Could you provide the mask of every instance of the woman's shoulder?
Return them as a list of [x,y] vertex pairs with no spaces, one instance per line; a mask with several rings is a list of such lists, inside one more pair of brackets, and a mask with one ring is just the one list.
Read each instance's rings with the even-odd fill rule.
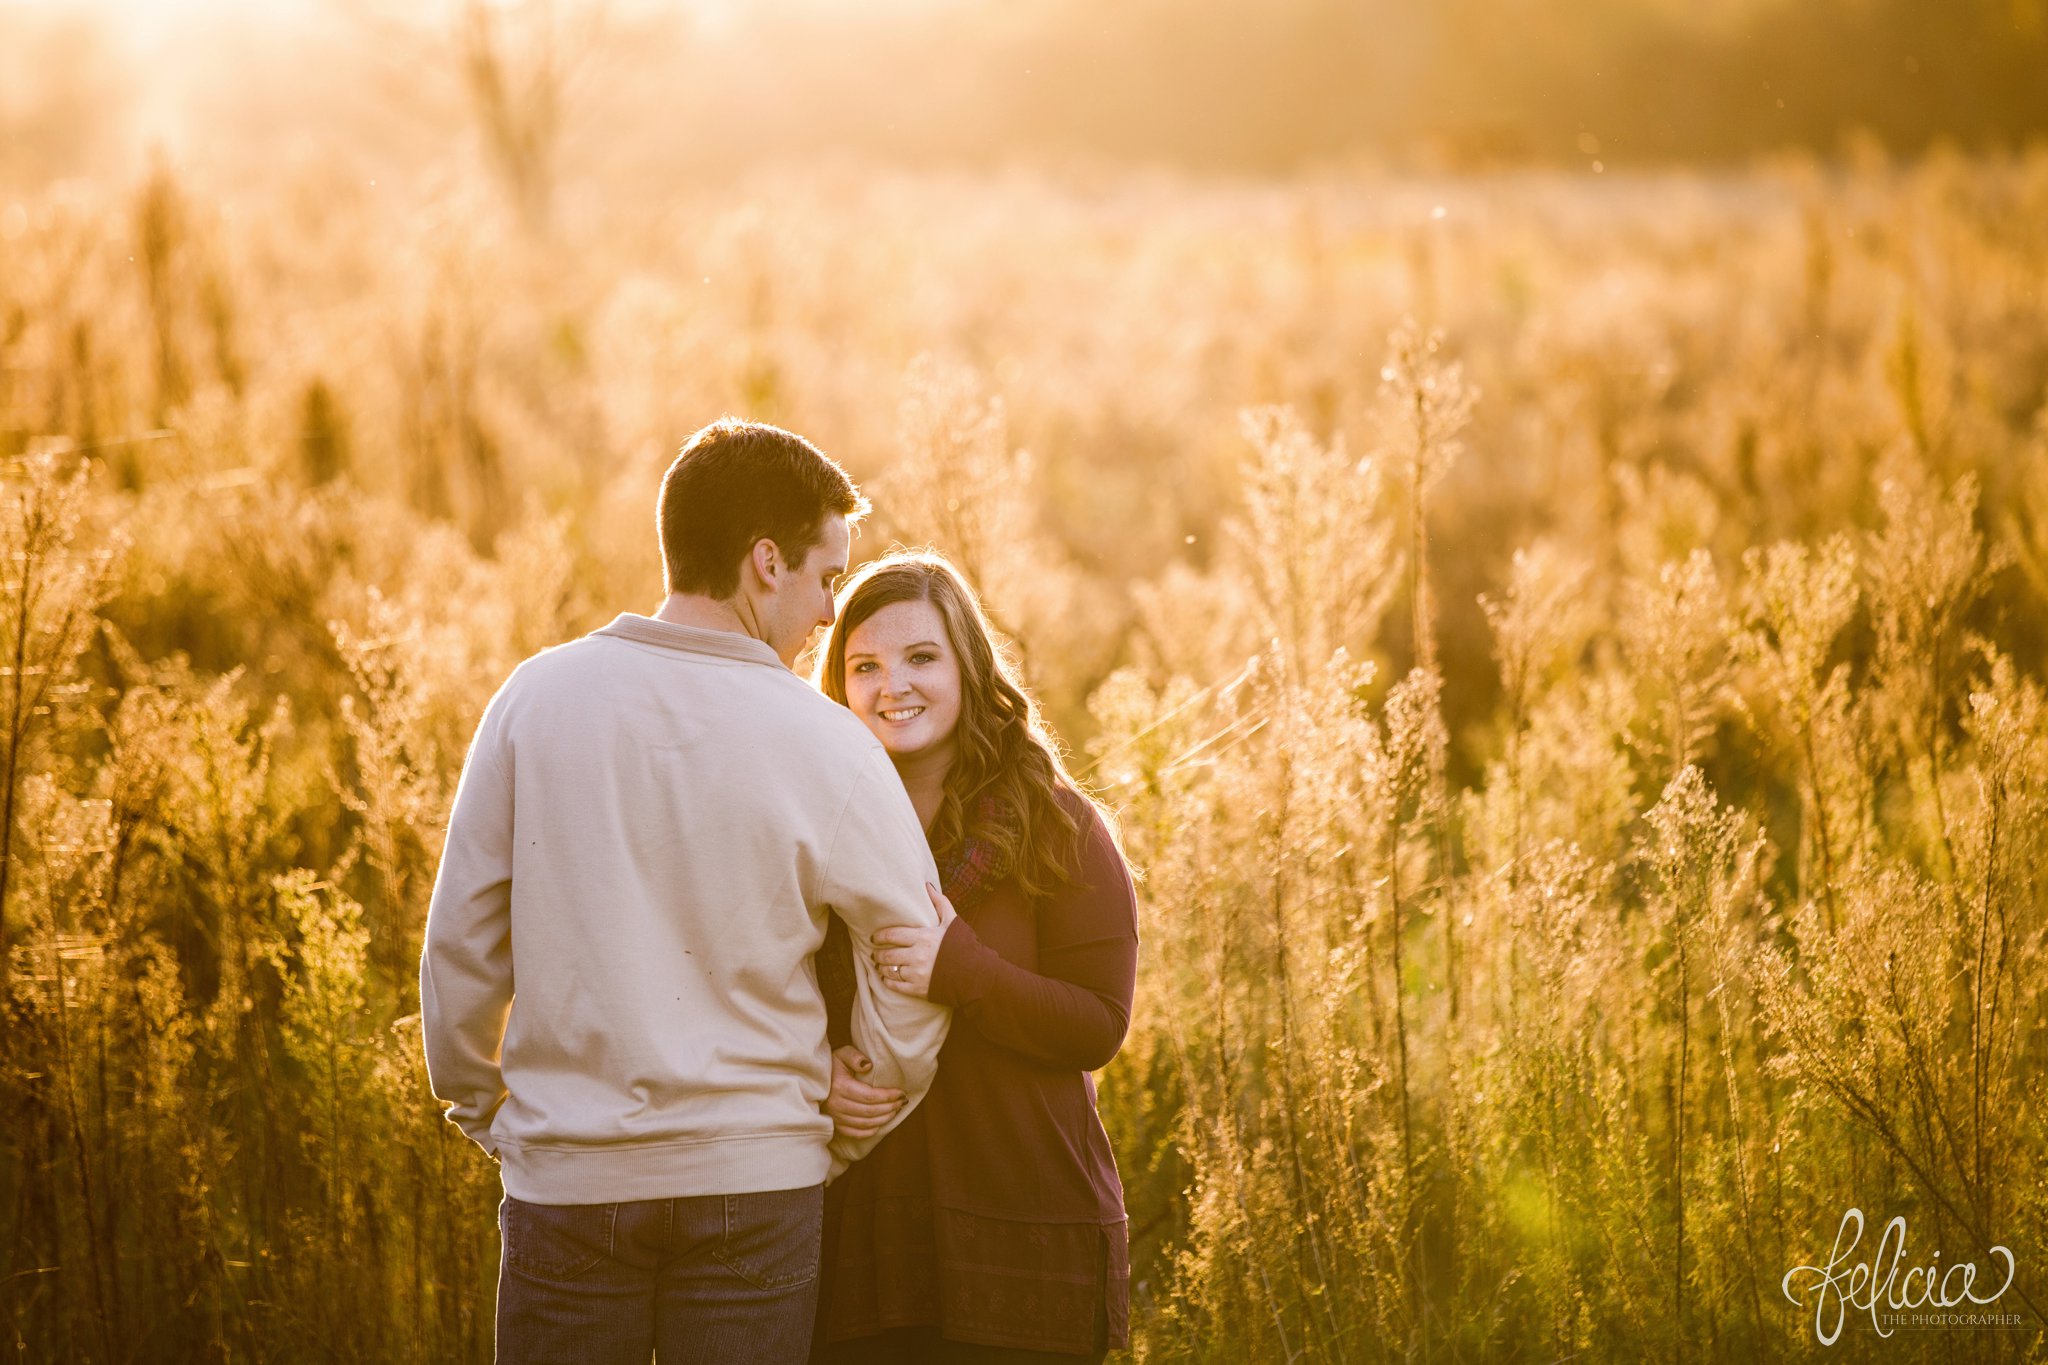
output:
[[1076,829],[1084,839],[1098,832],[1106,834],[1110,824],[1099,801],[1063,780],[1053,783],[1054,800],[1060,808],[1074,823]]
[[1113,818],[1103,805],[1087,794],[1062,782],[1055,786],[1055,797],[1061,808],[1074,821],[1074,833],[1068,860],[1070,871],[1077,873],[1077,880],[1091,880],[1112,867],[1119,872],[1127,871],[1116,836]]
[[1061,777],[1051,783],[1055,801],[1071,816],[1081,823],[1089,816],[1099,817],[1099,808],[1095,800]]

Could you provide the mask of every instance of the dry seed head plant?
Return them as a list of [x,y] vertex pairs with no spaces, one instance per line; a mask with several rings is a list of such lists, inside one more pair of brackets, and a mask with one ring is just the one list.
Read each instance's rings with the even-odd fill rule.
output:
[[1824,1258],[1846,1209],[1908,1220],[1911,1258],[2015,1256],[2014,1330],[1858,1337],[1887,1360],[2038,1360],[2048,1260],[2043,1064],[2048,1005],[2048,444],[2048,159],[1932,157],[1919,166],[1794,167],[1590,191],[1557,178],[1241,184],[785,175],[688,207],[689,233],[634,226],[556,196],[544,235],[449,206],[415,218],[306,166],[251,201],[218,200],[165,165],[124,195],[74,189],[30,201],[0,243],[0,1330],[21,1360],[488,1360],[497,1173],[437,1112],[423,1077],[414,977],[425,905],[464,744],[490,691],[519,658],[656,600],[652,492],[673,443],[708,417],[739,410],[814,434],[878,494],[862,557],[897,541],[943,548],[976,577],[1090,785],[1116,807],[1142,892],[1143,967],[1129,1038],[1098,1081],[1132,1220],[1135,1358],[1151,1361],[1783,1360],[1815,1349],[1812,1307],[1784,1296],[1785,1273]]

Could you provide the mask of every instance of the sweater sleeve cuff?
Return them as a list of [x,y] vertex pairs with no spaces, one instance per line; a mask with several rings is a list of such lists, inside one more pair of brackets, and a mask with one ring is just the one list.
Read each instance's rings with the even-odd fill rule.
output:
[[933,967],[928,997],[933,1003],[954,1007],[973,1003],[989,990],[991,969],[997,956],[980,941],[964,918],[955,917],[943,937]]
[[495,1160],[499,1155],[492,1130],[492,1120],[498,1106],[494,1103],[488,1112],[480,1114],[458,1114],[451,1112],[448,1117],[463,1133],[489,1156]]

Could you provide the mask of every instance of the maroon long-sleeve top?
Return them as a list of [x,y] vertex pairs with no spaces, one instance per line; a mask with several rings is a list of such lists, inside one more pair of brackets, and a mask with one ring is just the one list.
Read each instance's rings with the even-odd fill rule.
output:
[[[1126,1034],[1132,1004],[1138,947],[1134,888],[1126,865],[1094,807],[1074,796],[1067,804],[1080,823],[1073,883],[1035,900],[1006,878],[955,901],[958,915],[942,941],[928,994],[956,1011],[934,1082],[920,1106],[828,1190],[818,1337],[835,1341],[904,1326],[938,1326],[948,1338],[999,1346],[1080,1353],[1128,1343],[1128,1242],[1121,1187],[1107,1137],[1096,1113],[1092,1072],[1111,1061]],[[852,985],[848,941],[840,930],[821,949],[819,974],[837,1045],[842,1044]]]

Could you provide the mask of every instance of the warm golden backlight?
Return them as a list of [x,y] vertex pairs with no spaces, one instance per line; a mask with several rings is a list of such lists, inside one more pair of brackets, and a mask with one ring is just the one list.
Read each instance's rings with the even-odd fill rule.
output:
[[[2038,1347],[2048,1254],[2042,1012],[2048,1008],[2048,181],[2039,0],[1725,0],[1721,3],[905,0],[894,3],[0,4],[0,1347],[24,1360],[488,1360],[498,1177],[428,1097],[417,1035],[419,933],[456,777],[482,705],[519,659],[661,598],[653,499],[679,440],[721,412],[781,422],[841,459],[877,504],[853,555],[935,543],[968,570],[1143,876],[1137,1013],[1099,1092],[1132,1219],[1134,1341],[1147,1361],[1775,1360],[1805,1357],[1832,1320],[1886,1360],[2015,1360]],[[1890,1327],[1816,1278],[1852,1208],[1869,1262],[1890,1219],[1907,1219],[1906,1268],[1971,1261],[2008,1322]]]

